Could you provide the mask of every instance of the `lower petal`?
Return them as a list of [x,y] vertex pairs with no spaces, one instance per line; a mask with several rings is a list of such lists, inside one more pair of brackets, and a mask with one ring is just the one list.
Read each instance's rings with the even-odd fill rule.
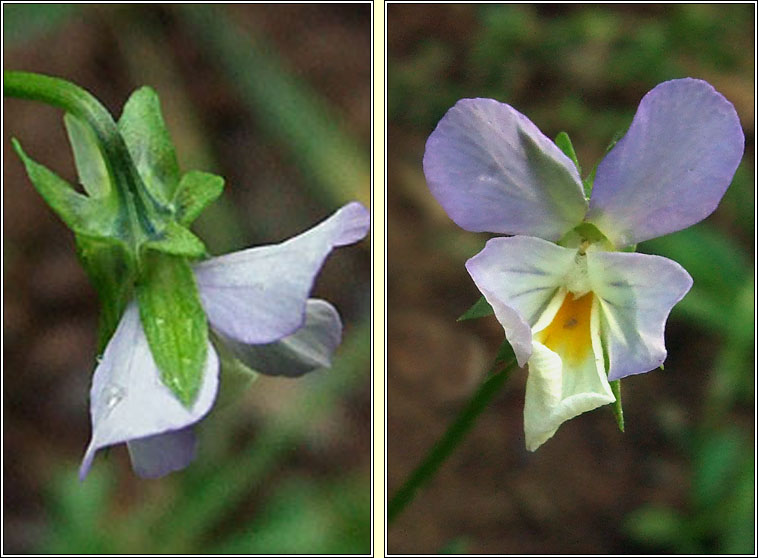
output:
[[127,445],[133,469],[137,475],[143,478],[159,478],[175,471],[183,469],[196,457],[196,438],[191,427],[183,429],[134,440],[127,441]]
[[[554,327],[555,321],[563,319],[561,311],[566,305],[551,304],[545,314],[553,314],[539,321],[545,325],[536,331],[528,367],[524,414],[525,441],[528,451],[534,451],[553,436],[563,422],[615,400],[606,376],[598,324],[598,303],[593,299],[587,326],[588,331],[587,350],[581,352],[582,357],[578,358],[575,348],[567,347],[576,341],[570,338],[568,344],[553,339],[544,341],[556,346],[556,351],[552,350],[538,340],[542,338],[540,333]],[[556,295],[556,299],[574,296],[562,290]],[[576,338],[576,333],[572,331],[571,336]]]

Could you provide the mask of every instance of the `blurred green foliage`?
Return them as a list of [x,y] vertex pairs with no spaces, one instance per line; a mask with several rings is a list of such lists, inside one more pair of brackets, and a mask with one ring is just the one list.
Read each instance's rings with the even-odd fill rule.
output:
[[683,264],[695,281],[691,291],[674,309],[670,323],[684,323],[716,347],[712,362],[701,363],[709,369],[702,407],[694,419],[666,426],[665,418],[658,419],[669,440],[690,463],[688,501],[680,508],[651,503],[629,514],[623,531],[628,541],[655,552],[704,553],[754,553],[754,427],[739,420],[754,404],[755,287],[754,283],[755,193],[753,106],[755,7],[747,4],[585,5],[489,4],[451,7],[422,33],[390,35],[388,74],[388,116],[391,123],[424,138],[458,98],[487,96],[515,106],[536,123],[549,137],[564,129],[570,135],[585,173],[597,163],[610,139],[628,127],[640,98],[658,83],[678,77],[700,77],[714,84],[736,106],[746,133],[746,155],[716,215],[695,227],[640,244],[637,250],[666,256]]
[[[370,326],[366,301],[367,283],[354,294],[365,317],[348,325],[331,368],[299,379],[285,398],[286,406],[262,416],[260,421],[238,402],[217,406],[198,426],[198,458],[188,469],[157,481],[138,481],[124,471],[121,448],[100,454],[86,482],[78,483],[75,463],[63,465],[51,459],[44,524],[30,551],[55,554],[161,554],[203,553],[272,554],[369,554],[371,541],[371,488],[369,452],[323,466],[318,456],[308,459],[310,446],[322,444],[321,453],[332,458],[331,447],[346,443],[330,440],[329,424],[345,419],[346,406],[365,402],[370,368]],[[219,74],[239,96],[242,109],[260,119],[263,136],[279,147],[289,163],[309,177],[307,197],[330,211],[353,198],[369,204],[370,162],[368,147],[347,131],[344,114],[320,95],[288,65],[265,37],[243,28],[223,6],[163,7],[187,27],[201,52],[218,63]],[[191,168],[217,168],[215,157],[181,82],[169,37],[164,36],[157,8],[88,8],[66,5],[3,5],[5,48],[24,47],[75,15],[87,25],[102,25],[110,31],[133,81],[157,87],[181,160],[191,160]],[[261,226],[223,197],[197,222],[197,229],[214,253],[236,248]],[[309,461],[316,462],[319,470],[308,470]],[[251,389],[266,389],[261,379]],[[361,432],[369,436],[368,418]],[[369,448],[366,442],[348,445]],[[292,207],[294,222],[300,209]],[[313,223],[300,223],[301,230]]]

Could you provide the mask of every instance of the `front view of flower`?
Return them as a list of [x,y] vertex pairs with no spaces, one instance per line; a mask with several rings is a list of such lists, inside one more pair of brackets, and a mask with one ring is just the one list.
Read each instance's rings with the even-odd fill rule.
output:
[[431,191],[450,217],[465,230],[513,235],[489,240],[483,250],[466,262],[466,269],[494,311],[521,366],[529,365],[524,413],[526,447],[533,451],[551,437],[565,420],[616,400],[609,382],[658,368],[665,360],[664,325],[673,306],[689,291],[693,281],[680,264],[659,256],[632,253],[636,243],[680,230],[704,219],[714,211],[730,183],[743,154],[744,136],[734,107],[706,81],[688,78],[663,82],[643,97],[629,130],[598,165],[588,196],[574,162],[527,118],[510,106],[491,99],[463,99],[449,110],[427,141],[423,168]]

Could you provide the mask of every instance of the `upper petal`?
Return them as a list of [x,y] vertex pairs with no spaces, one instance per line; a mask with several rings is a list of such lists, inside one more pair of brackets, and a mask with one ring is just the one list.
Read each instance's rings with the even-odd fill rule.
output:
[[618,248],[683,229],[705,218],[714,211],[730,183],[743,154],[744,136],[734,106],[705,81],[687,78],[663,82],[644,96],[627,133],[598,165],[587,220],[597,226]]
[[426,177],[430,190],[455,223],[469,231],[527,235],[556,240],[582,221],[587,206],[577,169],[570,159],[527,118],[510,106],[491,99],[462,99],[447,112],[427,141],[423,164]]
[[506,337],[514,350],[519,366],[525,365],[532,351],[532,327],[559,287],[563,286],[574,264],[577,251],[561,247],[542,239],[522,236],[495,238],[488,241],[484,249],[466,262],[466,268],[479,289],[493,308],[498,320],[504,328]]
[[264,374],[296,377],[312,371],[330,366],[332,355],[341,342],[342,325],[338,312],[332,305],[325,301],[317,299],[309,299],[307,303],[305,324],[292,334],[272,343],[259,345],[244,344],[228,338],[224,339],[234,355],[253,370]]
[[202,383],[197,398],[191,408],[185,407],[161,380],[159,370],[154,361],[141,325],[137,306],[133,301],[127,308],[94,373],[90,395],[90,411],[93,431],[91,440],[80,468],[80,479],[84,478],[88,472],[96,451],[110,445],[181,429],[198,421],[209,411],[215,398],[218,385],[218,360],[212,345],[208,343],[208,355]]
[[356,242],[364,237],[369,228],[370,218],[368,210],[357,202],[351,202],[315,227],[291,239],[279,244],[254,248],[210,259],[195,265],[194,270],[202,302],[212,327],[225,336],[244,343],[271,343],[289,335],[302,326],[305,320],[307,299],[318,271],[333,248]]
[[588,276],[593,290],[600,301],[601,329],[609,360],[608,379],[612,381],[629,375],[647,372],[661,365],[666,357],[664,334],[665,322],[673,306],[685,296],[692,284],[691,276],[678,264],[664,257],[637,253],[603,252],[587,253]]

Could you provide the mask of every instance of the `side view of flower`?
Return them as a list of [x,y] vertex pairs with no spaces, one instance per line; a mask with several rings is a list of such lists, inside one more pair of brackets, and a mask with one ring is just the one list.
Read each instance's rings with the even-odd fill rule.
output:
[[744,137],[734,106],[705,81],[688,78],[661,83],[644,96],[629,129],[583,183],[576,162],[512,106],[490,99],[463,99],[447,112],[427,141],[423,164],[429,189],[455,223],[469,231],[513,235],[490,239],[482,251],[467,261],[466,268],[502,326],[520,366],[528,366],[524,414],[526,448],[533,451],[550,438],[565,420],[617,400],[610,382],[658,368],[666,358],[664,327],[672,307],[688,293],[693,280],[679,264],[661,256],[633,253],[637,243],[686,228],[711,215],[724,195],[743,155]]
[[341,340],[342,324],[337,310],[326,301],[309,298],[319,271],[332,249],[358,242],[368,234],[371,214],[358,202],[350,202],[316,226],[280,244],[258,247],[210,258],[203,243],[188,227],[223,190],[224,179],[198,170],[180,174],[174,146],[163,119],[157,94],[146,86],[132,93],[117,123],[93,95],[65,80],[31,73],[6,71],[4,75],[4,94],[44,102],[65,110],[64,120],[84,194],[27,155],[17,140],[12,143],[37,191],[74,234],[79,259],[99,295],[101,306],[98,359],[90,393],[92,436],[79,469],[80,480],[86,478],[98,449],[126,442],[135,473],[152,479],[186,467],[195,458],[196,444],[192,426],[207,414],[216,400],[220,384],[252,380],[258,373],[295,377],[328,365]]
[[[330,365],[331,357],[341,341],[342,324],[337,310],[326,301],[308,298],[319,269],[333,248],[357,242],[365,236],[369,227],[369,213],[361,204],[354,202],[345,206],[319,225],[283,243],[252,248],[199,262],[192,267],[201,300],[217,342],[252,371],[269,375],[298,376]],[[140,321],[136,303],[131,302],[94,373],[90,397],[92,436],[80,469],[80,479],[86,477],[97,450],[126,441],[134,471],[142,477],[155,478],[186,467],[195,457],[195,438],[190,427],[205,416],[214,403],[219,383],[219,357],[209,340],[202,385],[192,407],[185,407],[162,381]]]

